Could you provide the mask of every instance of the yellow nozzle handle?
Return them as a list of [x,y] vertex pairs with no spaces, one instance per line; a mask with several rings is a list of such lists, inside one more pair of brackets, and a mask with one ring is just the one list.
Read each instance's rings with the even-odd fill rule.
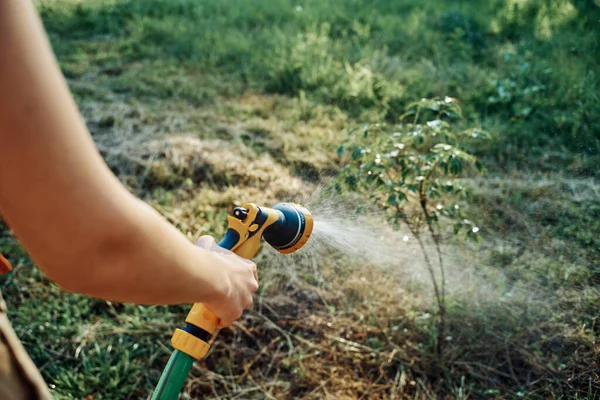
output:
[[[197,359],[203,358],[209,350],[208,342],[219,323],[219,318],[202,303],[195,303],[185,320],[188,325],[183,329],[176,329],[171,341],[174,348],[183,352]],[[243,220],[235,216],[228,216],[229,229],[237,233],[237,242],[228,244],[231,250],[242,258],[251,259],[255,256],[259,249],[261,237],[265,229],[276,221],[278,217],[276,213],[268,212],[266,220],[259,226],[254,223],[259,208],[251,202],[242,206],[247,211],[247,215]]]

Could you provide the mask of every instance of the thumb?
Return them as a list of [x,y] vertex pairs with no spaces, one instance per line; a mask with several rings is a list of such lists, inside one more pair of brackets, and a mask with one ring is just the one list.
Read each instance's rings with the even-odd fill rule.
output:
[[197,246],[205,249],[209,249],[212,250],[216,245],[214,238],[208,235],[203,235],[197,240],[196,245]]

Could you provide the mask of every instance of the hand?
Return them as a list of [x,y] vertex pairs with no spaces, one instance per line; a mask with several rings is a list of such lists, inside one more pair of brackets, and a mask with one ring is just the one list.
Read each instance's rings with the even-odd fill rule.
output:
[[225,327],[241,317],[244,310],[252,305],[253,301],[252,294],[258,290],[258,279],[256,266],[252,261],[239,257],[234,253],[217,245],[213,238],[209,236],[202,236],[196,243],[197,246],[210,251],[218,259],[216,267],[221,269],[217,274],[223,282],[218,282],[217,286],[221,295],[213,300],[204,303],[220,320],[219,327]]

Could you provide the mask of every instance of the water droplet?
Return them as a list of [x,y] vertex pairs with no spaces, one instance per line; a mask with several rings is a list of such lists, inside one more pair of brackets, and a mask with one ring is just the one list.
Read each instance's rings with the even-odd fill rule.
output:
[[332,325],[330,322],[326,324],[328,327],[332,327]]
[[450,97],[446,96],[444,100],[447,103],[449,103],[453,102],[454,99]]
[[297,12],[301,12],[303,11],[303,7],[299,5],[297,6],[295,7],[297,8],[295,8]]
[[443,207],[441,204],[437,204],[436,209],[441,210]]
[[404,236],[403,239],[403,241],[407,242],[409,239],[409,237],[408,236]]
[[401,143],[396,143],[398,144],[394,144],[394,147],[399,148],[397,149],[403,150],[405,147],[405,145]]
[[473,233],[477,233],[479,230],[479,228],[477,227],[473,227],[472,231]]
[[453,207],[457,210],[460,208],[458,207],[460,206],[456,205]]

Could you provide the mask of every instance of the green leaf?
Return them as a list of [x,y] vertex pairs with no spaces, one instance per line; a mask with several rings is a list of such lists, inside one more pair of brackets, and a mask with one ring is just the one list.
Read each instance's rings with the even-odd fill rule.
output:
[[418,189],[418,185],[416,184],[407,184],[406,186],[408,190],[414,193],[417,193]]
[[462,228],[462,224],[458,223],[455,223],[453,227],[453,232],[455,235],[459,233],[460,232]]
[[428,197],[434,199],[434,198],[438,198],[440,199],[443,197],[439,190],[438,189],[434,187],[430,187],[428,191]]
[[396,194],[391,194],[388,198],[387,203],[390,205],[399,205],[400,203]]
[[352,153],[352,159],[356,161],[356,160],[360,159],[360,158],[362,155],[363,154],[362,149],[357,147],[357,149],[356,147]]
[[343,144],[338,148],[337,153],[340,158],[344,155],[346,149],[345,144]]
[[357,184],[357,180],[355,175],[351,174],[345,178],[345,182],[349,187],[353,189],[355,188]]
[[449,159],[450,169],[450,173],[455,175],[459,175],[462,171],[462,165],[459,159],[455,156],[451,156],[450,161]]

